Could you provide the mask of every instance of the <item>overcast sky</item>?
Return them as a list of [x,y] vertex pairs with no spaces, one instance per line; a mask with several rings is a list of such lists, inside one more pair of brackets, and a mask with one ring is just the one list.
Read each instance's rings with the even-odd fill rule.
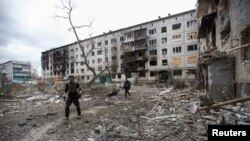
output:
[[[60,6],[60,0],[0,0],[0,64],[10,60],[24,61],[28,61],[32,63],[33,67],[41,71],[41,52],[76,41],[73,33],[68,31],[69,26],[68,21],[61,19],[57,19],[53,18],[55,14],[62,14],[62,11],[55,6]],[[73,12],[73,22],[77,25],[88,24],[90,18],[95,20],[91,29],[87,28],[80,30],[79,33],[81,39],[87,38],[90,31],[94,35],[98,35],[111,30],[115,30],[156,19],[160,16],[164,17],[168,15],[168,13],[175,14],[189,10],[194,9],[197,0],[140,0],[74,0],[76,8]]]

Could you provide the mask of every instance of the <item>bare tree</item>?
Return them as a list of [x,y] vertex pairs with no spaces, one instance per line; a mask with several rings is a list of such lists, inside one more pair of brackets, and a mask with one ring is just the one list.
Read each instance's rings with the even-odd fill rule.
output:
[[[78,46],[79,46],[82,52],[82,53],[84,60],[82,63],[83,63],[86,65],[87,69],[91,71],[93,74],[93,78],[89,81],[88,85],[92,85],[99,76],[107,70],[108,70],[108,67],[106,67],[103,69],[98,73],[96,72],[95,68],[90,66],[87,58],[90,54],[95,48],[96,47],[91,47],[91,49],[87,52],[85,52],[84,47],[81,43],[81,41],[78,35],[77,30],[78,29],[86,27],[89,28],[91,27],[94,21],[94,20],[89,19],[89,24],[85,25],[77,26],[74,25],[72,19],[72,12],[75,7],[74,2],[73,4],[72,0],[61,0],[61,6],[58,6],[56,7],[64,11],[65,15],[55,15],[56,18],[61,18],[69,21],[71,28],[69,28],[69,31],[73,31],[74,34],[76,38]],[[85,47],[91,46],[93,42],[91,35],[90,33],[90,38],[89,42]]]

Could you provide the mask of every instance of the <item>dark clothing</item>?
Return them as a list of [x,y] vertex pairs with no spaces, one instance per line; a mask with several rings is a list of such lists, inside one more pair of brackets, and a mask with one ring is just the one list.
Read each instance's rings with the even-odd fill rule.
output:
[[[78,95],[78,90],[80,90],[80,88],[79,83],[71,82],[69,83],[67,83],[65,89],[65,93],[68,93],[68,97],[73,98],[79,98]],[[73,87],[76,89],[71,90],[72,88]]]
[[77,114],[80,115],[81,115],[81,111],[80,107],[79,98],[78,92],[80,88],[79,87],[79,83],[74,83],[76,82],[72,81],[68,83],[67,82],[65,89],[65,93],[68,93],[68,96],[66,101],[65,112],[65,117],[69,117],[69,107],[71,106],[72,102],[73,102],[76,107],[77,111]]
[[69,109],[69,108],[72,103],[73,101],[73,103],[76,107],[77,113],[78,115],[82,115],[81,114],[80,104],[78,98],[69,98],[68,96],[68,99],[66,101],[65,113],[65,117],[69,117],[70,110]]
[[125,95],[126,99],[128,94],[129,98],[130,96],[129,90],[131,85],[130,81],[126,80],[123,87],[125,90]]

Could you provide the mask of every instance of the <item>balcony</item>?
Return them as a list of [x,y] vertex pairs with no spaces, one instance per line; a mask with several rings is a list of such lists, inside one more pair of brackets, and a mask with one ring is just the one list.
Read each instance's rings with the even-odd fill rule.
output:
[[134,47],[134,51],[145,50],[147,50],[147,45],[138,45]]

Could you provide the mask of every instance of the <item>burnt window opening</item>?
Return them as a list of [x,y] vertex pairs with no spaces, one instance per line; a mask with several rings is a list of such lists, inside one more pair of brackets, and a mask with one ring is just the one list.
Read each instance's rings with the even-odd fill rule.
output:
[[108,45],[108,40],[105,40],[105,45]]
[[121,79],[121,74],[117,74],[118,79]]
[[143,71],[141,72],[139,72],[138,76],[141,77],[146,77],[146,73]]
[[181,23],[176,23],[178,24],[173,24],[172,26],[172,30],[177,30],[181,28]]
[[197,44],[193,44],[195,45],[188,45],[187,47],[187,51],[197,51],[198,49]]
[[169,60],[166,59],[162,60],[162,66],[168,65],[168,61]]
[[124,59],[124,55],[122,55],[121,54],[120,59]]
[[157,50],[150,50],[149,54],[152,55],[157,55]]
[[102,46],[102,42],[98,42],[97,45],[98,47]]
[[182,70],[173,70],[173,75],[176,76],[182,76]]
[[116,42],[116,38],[112,38],[114,39],[111,39],[111,44],[117,43]]
[[167,44],[167,37],[165,37],[160,40],[162,40],[162,44]]
[[162,55],[166,55],[167,53],[167,49],[165,48],[166,49],[162,49]]
[[150,62],[150,66],[157,66],[157,60],[151,60]]
[[150,72],[150,77],[153,77],[157,76],[157,72]]

